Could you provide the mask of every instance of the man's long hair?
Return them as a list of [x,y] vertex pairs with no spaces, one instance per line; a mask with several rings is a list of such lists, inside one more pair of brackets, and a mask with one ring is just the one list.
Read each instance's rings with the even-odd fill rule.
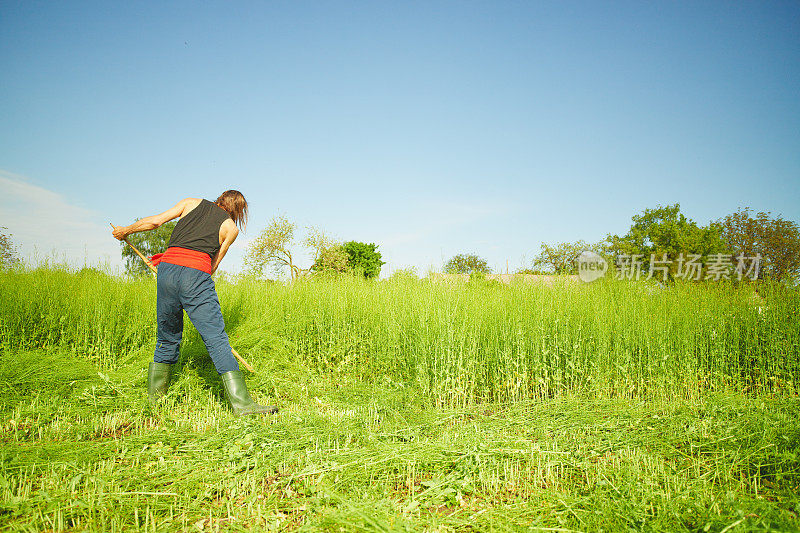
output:
[[215,203],[229,214],[234,222],[240,229],[244,230],[246,226],[248,217],[248,204],[243,194],[236,190],[227,190],[221,194]]

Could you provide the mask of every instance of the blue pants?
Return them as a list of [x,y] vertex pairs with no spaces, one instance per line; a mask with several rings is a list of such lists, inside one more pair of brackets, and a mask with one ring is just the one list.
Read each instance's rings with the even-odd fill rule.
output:
[[220,374],[240,369],[232,353],[214,283],[210,275],[200,270],[168,263],[162,263],[158,266],[157,285],[157,344],[154,355],[154,362],[159,363],[173,364],[178,361],[183,329],[183,309],[200,334],[218,373]]

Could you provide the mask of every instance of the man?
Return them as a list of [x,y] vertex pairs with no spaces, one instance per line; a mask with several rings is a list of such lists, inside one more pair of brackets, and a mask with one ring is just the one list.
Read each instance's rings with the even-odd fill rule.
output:
[[164,213],[140,219],[129,226],[115,228],[112,235],[121,241],[133,233],[151,230],[175,218],[181,218],[173,230],[167,250],[153,257],[153,264],[159,264],[157,280],[157,344],[148,375],[148,395],[153,403],[166,393],[173,365],[178,361],[183,328],[183,310],[200,334],[222,380],[227,398],[235,414],[242,415],[277,412],[277,407],[257,405],[251,398],[230,346],[212,276],[246,222],[248,214],[248,203],[240,191],[227,190],[214,203],[204,199],[186,198]]

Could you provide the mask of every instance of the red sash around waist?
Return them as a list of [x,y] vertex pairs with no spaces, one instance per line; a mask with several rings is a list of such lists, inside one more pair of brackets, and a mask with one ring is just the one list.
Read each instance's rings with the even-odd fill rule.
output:
[[150,258],[151,263],[156,266],[161,262],[183,266],[200,270],[211,275],[211,258],[207,253],[178,247],[169,247],[164,253],[156,254]]

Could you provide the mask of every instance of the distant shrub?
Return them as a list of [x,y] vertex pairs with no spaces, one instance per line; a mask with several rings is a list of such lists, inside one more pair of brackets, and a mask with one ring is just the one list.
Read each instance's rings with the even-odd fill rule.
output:
[[395,270],[390,277],[390,279],[395,280],[419,280],[419,277],[417,273],[416,268],[412,267],[408,267]]
[[348,241],[341,246],[348,257],[348,266],[350,270],[358,275],[362,275],[366,278],[377,278],[380,273],[381,266],[385,264],[381,259],[381,254],[377,250],[377,246],[373,243],[365,243],[353,241]]
[[505,288],[506,286],[501,282],[495,279],[487,279],[486,275],[482,272],[472,272],[469,277],[468,285],[476,287],[491,288],[497,289],[498,288]]
[[485,282],[486,280],[486,276],[484,272],[478,271],[473,271],[472,273],[471,271],[469,278],[469,282],[474,283],[478,283]]
[[552,272],[537,269],[527,268],[522,268],[515,271],[514,273],[520,275],[552,275]]
[[474,254],[457,254],[450,259],[444,266],[444,272],[448,274],[470,274],[476,272],[486,274],[490,274],[491,270],[486,260]]

